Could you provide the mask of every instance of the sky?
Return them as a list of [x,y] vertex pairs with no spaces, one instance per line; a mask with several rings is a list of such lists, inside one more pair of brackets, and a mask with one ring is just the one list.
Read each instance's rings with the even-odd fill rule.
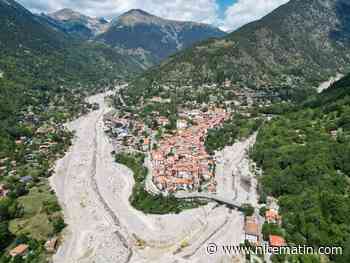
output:
[[48,13],[56,11],[63,8],[69,8],[89,16],[96,17],[104,17],[110,19],[115,17],[131,9],[140,9],[164,18],[185,21],[191,21],[208,23],[217,26],[226,31],[232,31],[250,22],[257,20],[261,18],[281,5],[286,3],[290,0],[17,0],[27,8],[36,13]]

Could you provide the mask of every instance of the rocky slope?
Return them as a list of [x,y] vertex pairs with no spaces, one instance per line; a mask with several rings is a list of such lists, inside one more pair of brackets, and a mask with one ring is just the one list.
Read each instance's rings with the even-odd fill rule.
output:
[[139,81],[143,85],[148,85],[154,81],[161,82],[177,81],[198,83],[209,82],[220,82],[226,79],[231,79],[234,84],[256,88],[271,88],[283,89],[287,87],[297,88],[303,86],[314,86],[338,72],[346,72],[350,64],[349,52],[350,48],[349,42],[350,30],[350,2],[343,0],[291,0],[262,19],[249,24],[221,39],[210,40],[199,44],[172,57],[159,66],[146,73]]
[[56,12],[47,15],[43,14],[40,15],[40,18],[44,20],[52,27],[58,30],[64,31],[65,33],[85,39],[90,39],[94,37],[98,34],[105,31],[109,27],[109,22],[102,18],[92,18],[79,13],[74,11],[70,9],[63,9]]
[[182,22],[163,19],[152,15],[141,10],[131,10],[114,20],[107,31],[99,35],[96,39],[116,48],[123,52],[138,55],[145,66],[148,66],[157,63],[171,55],[200,41],[206,40],[213,37],[222,37],[227,34],[214,27],[204,24],[189,22]]

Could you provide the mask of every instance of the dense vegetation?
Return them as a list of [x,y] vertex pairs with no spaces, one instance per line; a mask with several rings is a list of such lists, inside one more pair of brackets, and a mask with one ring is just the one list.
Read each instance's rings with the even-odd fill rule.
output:
[[235,114],[237,115],[232,116],[230,120],[225,122],[222,127],[219,127],[208,131],[208,134],[205,142],[205,146],[208,153],[212,154],[216,151],[221,150],[226,146],[233,145],[237,139],[246,138],[258,130],[262,123],[262,119],[247,118],[239,114]]
[[84,90],[94,91],[94,89],[111,85],[113,80],[124,78],[129,74],[135,73],[130,68],[138,69],[126,57],[122,56],[112,49],[102,44],[79,42],[62,33],[54,31],[39,21],[28,11],[14,1],[10,0],[5,2],[0,1],[0,47],[1,51],[0,62],[0,116],[1,122],[0,133],[2,138],[10,138],[15,133],[8,130],[19,130],[18,119],[20,112],[32,106],[45,107],[60,100],[60,107],[71,106],[72,94],[68,94],[70,90],[74,90],[78,93]]
[[[277,117],[260,131],[257,142],[251,156],[264,171],[261,181],[262,185],[261,192],[262,196],[271,195],[278,198],[283,218],[283,227],[286,232],[285,237],[290,244],[308,244],[316,247],[325,246],[342,246],[345,251],[349,250],[350,224],[350,134],[350,77],[348,76],[337,83],[329,90],[291,111]],[[350,262],[349,256],[330,258],[335,262]]]
[[135,187],[134,185],[132,196],[130,197],[130,201],[133,207],[147,214],[160,214],[179,213],[186,209],[191,209],[197,207],[202,204],[198,201],[193,201],[193,202],[181,200],[176,199],[173,195],[166,196],[160,195],[153,195],[149,193],[145,190],[145,182],[148,171],[146,167],[144,167],[144,161],[145,157],[142,153],[128,154],[122,153],[124,154],[118,154],[115,156],[116,162],[124,165],[131,169],[133,173],[135,181]]
[[17,189],[17,192],[12,191],[9,197],[0,199],[0,263],[13,262],[4,250],[7,246],[25,243],[29,245],[32,252],[28,258],[24,261],[18,257],[15,262],[39,262],[45,262],[45,253],[43,246],[46,240],[60,232],[65,226],[61,213],[61,209],[53,192],[50,191],[46,183],[42,183],[37,186],[33,186],[27,194],[26,188],[23,184],[20,186],[18,181],[12,180],[10,185],[11,189]]

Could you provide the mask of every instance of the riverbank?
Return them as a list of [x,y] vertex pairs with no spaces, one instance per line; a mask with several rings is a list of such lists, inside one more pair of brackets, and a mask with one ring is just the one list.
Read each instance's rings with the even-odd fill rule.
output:
[[240,244],[244,237],[243,229],[244,219],[240,212],[211,203],[203,207],[186,211],[179,214],[157,215],[146,215],[136,210],[130,205],[129,200],[135,182],[131,171],[126,167],[115,162],[111,154],[113,147],[104,133],[102,115],[110,110],[103,100],[105,94],[100,94],[90,98],[90,102],[95,102],[100,105],[100,109],[68,124],[69,129],[77,131],[72,147],[65,157],[57,162],[56,173],[51,179],[51,183],[57,194],[64,211],[65,219],[68,226],[64,234],[64,241],[54,258],[55,263],[95,262],[114,263],[133,262],[137,263],[170,262],[176,261],[181,262],[232,262],[223,255],[208,256],[205,249],[207,244],[213,242],[219,244]]

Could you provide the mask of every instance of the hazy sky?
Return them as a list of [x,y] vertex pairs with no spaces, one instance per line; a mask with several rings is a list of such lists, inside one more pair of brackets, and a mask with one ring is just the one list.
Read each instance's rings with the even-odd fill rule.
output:
[[148,12],[165,18],[179,20],[185,20],[209,23],[220,27],[225,30],[233,30],[249,22],[259,19],[281,5],[290,0],[18,0],[20,3],[34,12],[52,12],[64,8],[70,8],[90,16],[104,17],[109,18],[115,17],[131,9],[142,9]]

